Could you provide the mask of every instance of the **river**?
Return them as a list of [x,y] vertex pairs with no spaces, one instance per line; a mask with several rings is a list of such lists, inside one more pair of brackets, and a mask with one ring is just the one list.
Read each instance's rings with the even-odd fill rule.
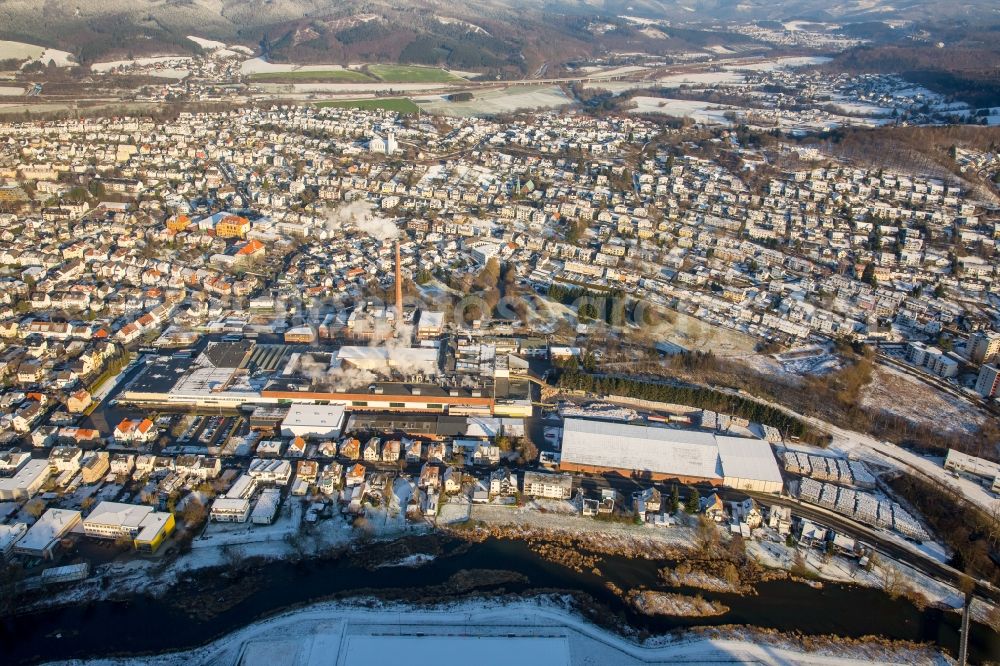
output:
[[[410,551],[435,553],[435,558],[418,568],[396,567],[371,568],[372,558],[394,560],[399,554],[392,545],[374,544],[367,553],[330,560],[268,563],[251,569],[235,581],[215,574],[182,583],[162,597],[142,596],[123,601],[99,601],[0,619],[0,653],[6,666],[58,659],[144,654],[195,647],[278,611],[320,600],[370,595],[413,602],[455,599],[471,590],[441,590],[458,571],[502,571],[517,574],[497,583],[488,573],[477,573],[482,584],[475,591],[487,595],[577,592],[593,600],[583,604],[591,618],[606,623],[620,622],[655,634],[694,626],[740,624],[813,634],[833,634],[852,637],[868,635],[933,643],[954,654],[957,650],[959,615],[934,609],[920,611],[904,599],[893,600],[878,590],[830,583],[819,589],[787,580],[758,584],[759,594],[747,596],[673,588],[721,601],[732,609],[726,614],[710,618],[647,617],[634,611],[605,586],[609,580],[625,590],[640,586],[667,590],[658,580],[658,568],[666,563],[606,556],[598,566],[604,575],[576,572],[538,557],[524,542],[492,539],[472,544],[435,535],[408,540]],[[975,623],[970,640],[970,661],[977,662],[1000,655],[1000,634]],[[214,604],[235,594],[240,600],[215,609]]]

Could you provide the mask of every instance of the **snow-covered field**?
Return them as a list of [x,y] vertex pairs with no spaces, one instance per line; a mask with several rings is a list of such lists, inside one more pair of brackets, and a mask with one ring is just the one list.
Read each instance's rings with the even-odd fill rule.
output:
[[105,73],[120,68],[149,66],[163,64],[168,64],[182,67],[191,62],[192,58],[190,56],[168,55],[163,56],[157,56],[138,58],[127,60],[108,61],[95,63],[91,64],[91,70],[100,73]]
[[432,83],[414,83],[390,84],[372,80],[370,83],[254,83],[255,86],[268,93],[283,93],[308,94],[319,93],[342,94],[346,95],[369,92],[387,91],[391,90],[397,92],[421,92],[431,90],[438,90],[448,84]]
[[727,111],[738,111],[740,107],[735,107],[698,101],[641,96],[636,96],[631,99],[637,106],[630,112],[661,114],[680,117],[687,117],[699,123],[729,126],[732,123],[723,116]]
[[71,54],[65,51],[21,42],[0,40],[0,60],[10,59],[27,60],[25,65],[31,62],[40,62],[46,65],[51,61],[60,67],[66,67],[75,64]]
[[75,64],[72,55],[68,52],[52,48],[46,48],[43,52],[37,59],[40,63],[47,65],[52,62],[59,67],[68,67]]
[[670,311],[670,321],[655,323],[645,328],[644,333],[653,339],[671,342],[689,350],[704,350],[711,349],[713,354],[721,356],[741,355],[754,351],[756,340],[751,336],[733,329],[707,322],[682,312]]
[[162,78],[180,80],[190,75],[190,70],[183,68],[167,68],[163,69],[158,69],[146,72],[147,75],[156,78]]
[[852,101],[845,99],[841,96],[837,96],[832,103],[842,113],[856,115],[881,116],[891,115],[892,109],[872,104],[862,102]]
[[0,60],[13,59],[22,59],[37,58],[45,51],[44,47],[20,42],[12,41],[0,40]]
[[874,368],[871,382],[863,391],[861,401],[865,406],[876,407],[918,423],[925,424],[930,427],[969,433],[975,433],[986,417],[968,402],[931,387],[914,377],[892,368],[880,365]]
[[188,35],[187,38],[195,43],[204,50],[211,51],[218,51],[223,50],[228,52],[228,54],[232,54],[236,51],[249,55],[252,54],[252,50],[246,47],[237,45],[231,46],[219,41],[201,38],[196,36]]
[[734,71],[723,71],[717,72],[705,71],[670,75],[656,80],[659,85],[670,88],[677,88],[683,85],[695,87],[708,87],[732,85],[739,85],[745,82],[745,76]]
[[631,90],[651,87],[654,83],[647,81],[602,81],[598,80],[581,84],[584,89],[593,89],[606,90],[612,93],[617,94]]
[[591,77],[609,77],[629,75],[648,71],[648,68],[643,66],[622,66],[612,69],[595,71],[590,74]]
[[241,74],[247,75],[252,74],[263,74],[292,72],[329,71],[350,69],[340,65],[332,64],[301,65],[293,63],[272,63],[261,57],[257,57],[246,60],[242,63],[240,68]]
[[734,65],[729,69],[748,71],[773,71],[779,69],[783,69],[813,65],[824,64],[831,61],[831,58],[819,56],[807,56],[793,57],[783,57],[765,61]]
[[922,664],[947,664],[948,660],[935,651],[824,643],[809,652],[796,642],[777,635],[762,635],[749,630],[714,631],[675,637],[655,637],[640,644],[592,625],[554,600],[532,599],[515,602],[468,602],[430,609],[374,603],[374,607],[327,602],[310,606],[252,624],[203,647],[186,652],[157,656],[99,659],[61,663],[97,666],[197,666],[215,664],[314,666],[336,664],[355,666],[392,662],[445,666],[526,664],[608,666],[686,663],[750,663],[772,665],[813,664],[834,666],[877,663]]
[[475,79],[483,75],[482,73],[478,72],[465,71],[449,69],[447,72],[452,75],[457,77],[466,79],[471,80]]
[[[555,108],[567,105],[571,101],[558,86],[510,86],[512,87],[474,93],[474,99],[466,102],[449,102],[442,96],[422,97],[414,100],[422,110],[435,114],[466,117],[506,113],[539,108]],[[393,88],[398,89],[399,85],[394,83]]]
[[607,90],[614,93],[618,93],[634,89],[658,86],[668,88],[678,88],[685,86],[696,88],[712,88],[722,86],[734,86],[744,84],[745,76],[735,71],[702,71],[673,74],[659,78],[654,81],[590,81],[584,84],[584,88]]

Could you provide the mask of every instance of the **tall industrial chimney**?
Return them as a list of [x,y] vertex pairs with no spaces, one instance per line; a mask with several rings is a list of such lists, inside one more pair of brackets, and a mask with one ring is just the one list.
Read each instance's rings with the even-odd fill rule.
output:
[[402,283],[400,249],[400,244],[398,240],[395,243],[395,286],[396,308],[396,327],[402,326],[403,308]]

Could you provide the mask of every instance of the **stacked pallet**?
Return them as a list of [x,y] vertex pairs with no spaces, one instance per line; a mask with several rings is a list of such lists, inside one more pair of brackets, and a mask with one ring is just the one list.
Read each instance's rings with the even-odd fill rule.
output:
[[[808,476],[800,480],[799,495],[801,500],[823,506],[863,523],[882,528],[893,529],[905,536],[921,540],[929,538],[927,533],[913,516],[897,503],[871,493],[822,482]],[[792,459],[796,464],[800,461],[792,455]],[[789,459],[788,453],[785,460]]]
[[880,500],[878,504],[878,515],[876,521],[876,525],[880,527],[891,528],[893,524],[892,511],[892,504],[884,500]]
[[853,476],[847,460],[841,459],[835,459],[830,461],[836,463],[838,476],[839,480],[844,483],[853,484]]
[[812,502],[818,502],[823,486],[824,485],[810,478],[803,478],[800,483],[800,497],[805,500]]
[[811,477],[822,481],[865,488],[875,488],[875,478],[866,465],[859,461],[852,461],[840,458],[807,454],[802,452],[786,451],[783,457],[784,466],[789,472]]
[[874,488],[876,484],[876,480],[874,476],[865,464],[859,461],[850,461],[849,464],[852,476],[854,481],[854,485],[864,488]]
[[769,425],[762,425],[762,429],[764,434],[764,439],[770,443],[779,443],[783,441],[783,439],[779,430]]
[[783,462],[786,469],[790,472],[806,476],[811,476],[812,469],[808,455],[792,451],[786,451],[783,456]]
[[835,508],[838,487],[832,484],[823,484],[820,496],[818,503],[824,506],[831,508]]
[[879,501],[875,496],[867,493],[858,493],[856,508],[854,516],[858,520],[867,524],[875,524],[877,519]]
[[852,515],[855,513],[856,497],[856,493],[854,490],[845,488],[840,488],[837,498],[835,509],[839,512],[848,515]]
[[893,504],[893,529],[906,536],[920,540],[928,539],[926,531],[922,528],[916,519],[898,504]]

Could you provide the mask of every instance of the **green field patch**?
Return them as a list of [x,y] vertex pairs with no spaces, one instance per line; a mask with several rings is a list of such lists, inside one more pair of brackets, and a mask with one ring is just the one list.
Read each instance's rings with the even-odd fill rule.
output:
[[464,80],[440,68],[402,65],[370,65],[367,70],[372,74],[387,83],[456,83]]
[[372,78],[359,71],[344,69],[332,69],[330,70],[300,70],[284,72],[265,72],[250,74],[250,80],[255,82],[270,83],[297,82],[333,82],[360,83],[373,82]]

